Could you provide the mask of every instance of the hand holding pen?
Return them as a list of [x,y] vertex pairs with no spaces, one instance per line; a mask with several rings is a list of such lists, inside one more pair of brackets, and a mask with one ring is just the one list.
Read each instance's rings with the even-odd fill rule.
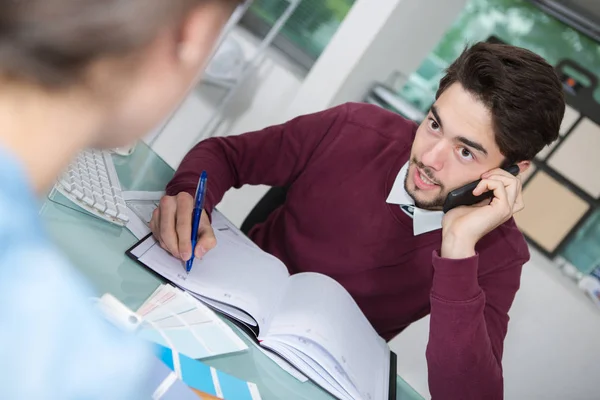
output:
[[[184,261],[192,259],[192,252],[195,257],[200,258],[216,245],[216,241],[210,221],[206,212],[201,212],[195,243],[191,240],[193,227],[195,205],[198,196],[194,197],[187,192],[181,192],[174,196],[165,196],[161,199],[159,207],[154,212],[150,224],[154,236],[159,242],[162,247],[174,256]],[[204,198],[202,203],[201,211],[204,207]],[[196,191],[198,195],[199,184]]]

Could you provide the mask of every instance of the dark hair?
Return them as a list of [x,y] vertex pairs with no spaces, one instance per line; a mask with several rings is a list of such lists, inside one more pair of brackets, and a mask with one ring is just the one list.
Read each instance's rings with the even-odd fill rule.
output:
[[541,149],[558,138],[560,125],[565,111],[565,103],[562,85],[554,68],[538,55],[526,49],[508,45],[480,42],[465,50],[447,69],[436,95],[436,99],[452,84],[458,82],[466,90],[478,98],[491,112],[496,142],[501,152],[509,162],[515,162],[533,159]]
[[92,61],[104,56],[112,57],[130,54],[152,41],[158,33],[160,29],[178,18],[182,19],[188,11],[202,3],[210,1],[235,4],[235,0],[0,0],[0,76],[30,81],[49,87],[63,87],[79,80]]

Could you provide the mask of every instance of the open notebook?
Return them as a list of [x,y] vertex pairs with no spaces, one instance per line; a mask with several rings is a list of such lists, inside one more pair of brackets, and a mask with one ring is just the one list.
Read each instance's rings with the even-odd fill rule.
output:
[[126,252],[129,256],[175,284],[185,289],[211,307],[248,328],[257,338],[260,345],[276,353],[293,365],[315,383],[339,399],[387,400],[395,397],[396,361],[386,342],[375,331],[348,292],[336,281],[324,275],[315,273],[301,273],[290,276],[286,267],[281,261],[255,246],[237,230],[227,224],[220,228],[214,224],[218,245],[202,259],[195,259],[192,271],[187,274],[183,263],[163,250],[151,236],[146,237]]

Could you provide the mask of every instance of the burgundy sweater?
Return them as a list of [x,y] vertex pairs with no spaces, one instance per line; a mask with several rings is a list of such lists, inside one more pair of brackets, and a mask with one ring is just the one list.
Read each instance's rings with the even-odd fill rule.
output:
[[195,146],[186,156],[166,190],[171,195],[184,191],[194,194],[200,172],[205,168],[209,175],[206,209],[210,213],[229,188],[260,184],[289,187],[285,204],[271,214],[267,221],[251,230],[250,236],[261,248],[279,258],[289,269],[290,273],[317,272],[332,276],[348,290],[379,334],[389,340],[413,322],[431,313],[429,341],[426,352],[430,392],[434,399],[499,399],[503,398],[502,353],[509,318],[507,314],[519,287],[522,265],[530,258],[526,242],[512,219],[480,240],[474,257],[456,260],[440,258],[441,229],[414,237],[411,218],[396,205],[385,203],[400,168],[407,162],[417,126],[397,115],[375,106],[348,103],[319,113],[299,117],[284,124],[237,136],[208,139]]

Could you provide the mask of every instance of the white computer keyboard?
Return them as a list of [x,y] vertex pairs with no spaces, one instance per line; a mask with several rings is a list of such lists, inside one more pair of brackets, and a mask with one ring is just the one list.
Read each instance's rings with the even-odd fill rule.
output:
[[56,185],[57,190],[70,200],[88,212],[117,225],[124,226],[129,220],[126,204],[122,197],[122,190],[110,152],[95,150],[85,150],[77,156],[60,178]]

